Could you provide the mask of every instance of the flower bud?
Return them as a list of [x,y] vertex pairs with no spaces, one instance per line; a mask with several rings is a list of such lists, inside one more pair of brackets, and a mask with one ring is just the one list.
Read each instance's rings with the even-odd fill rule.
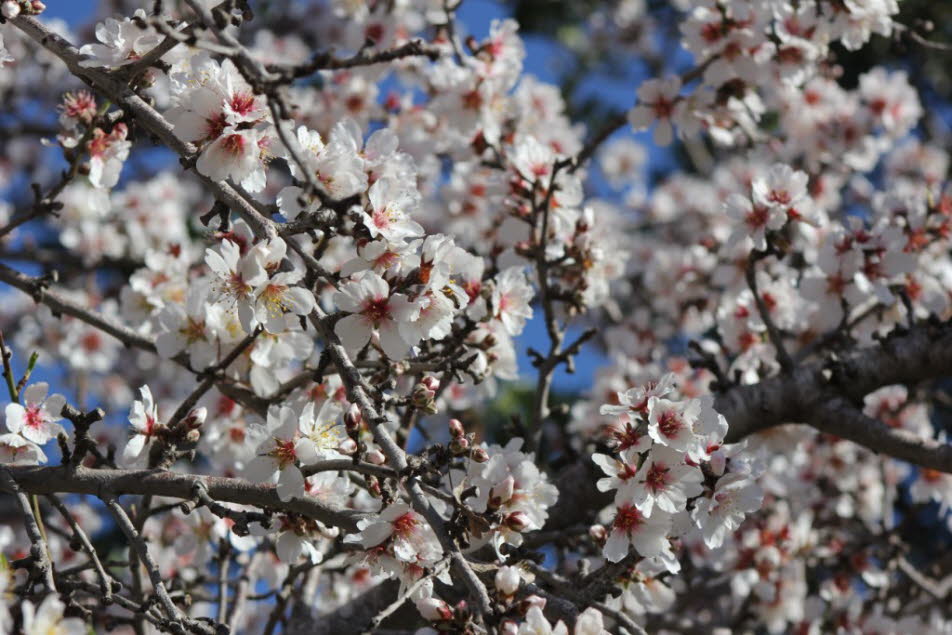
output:
[[501,635],[518,635],[518,625],[512,620],[506,620],[501,624],[500,631]]
[[474,462],[479,463],[484,463],[488,461],[489,457],[488,453],[485,448],[480,447],[476,447],[470,452],[470,457]]
[[0,12],[2,12],[3,17],[7,19],[12,19],[18,17],[21,11],[19,3],[14,0],[4,0],[0,8]]
[[188,431],[185,438],[188,443],[197,443],[200,438],[200,430],[197,428]]
[[416,601],[416,607],[423,618],[432,621],[446,621],[453,618],[452,610],[446,602],[434,597],[430,597]]
[[521,579],[517,569],[512,566],[503,566],[498,569],[494,581],[496,589],[507,596],[513,596],[518,589]]
[[356,404],[352,404],[344,416],[345,427],[348,433],[355,432],[359,429],[362,419],[360,411]]
[[440,381],[434,376],[426,376],[420,381],[424,386],[435,393],[440,387]]
[[465,434],[465,430],[463,424],[457,419],[454,418],[449,420],[448,425],[451,436],[455,438],[458,437],[463,437]]
[[354,454],[357,450],[357,443],[352,439],[349,438],[342,441],[338,447],[338,451],[344,454],[349,456]]
[[364,454],[364,459],[369,463],[376,465],[381,465],[386,462],[386,458],[382,452],[378,449],[371,449]]
[[514,531],[521,532],[527,529],[530,525],[530,520],[524,512],[516,511],[509,514],[504,518],[503,522],[506,526]]
[[426,386],[424,382],[420,382],[414,388],[411,394],[411,402],[413,406],[421,410],[430,414],[435,414],[438,410],[435,403],[435,391]]
[[207,416],[207,408],[203,407],[199,407],[190,411],[183,422],[183,425],[187,428],[194,430],[202,426],[206,420]]
[[37,15],[45,11],[46,7],[45,3],[40,0],[31,0],[31,11],[33,15]]
[[522,600],[519,607],[522,613],[526,613],[530,608],[535,607],[542,609],[544,609],[546,603],[545,599],[537,595],[529,595]]
[[451,440],[449,447],[454,456],[461,456],[467,453],[469,449],[469,440],[465,437],[457,437]]
[[594,524],[589,528],[588,532],[591,539],[597,543],[603,543],[607,538],[607,532],[606,528],[602,525],[598,524]]

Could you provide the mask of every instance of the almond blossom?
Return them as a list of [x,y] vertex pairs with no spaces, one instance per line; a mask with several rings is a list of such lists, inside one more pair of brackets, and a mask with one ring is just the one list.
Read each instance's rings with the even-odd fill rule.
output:
[[415,343],[407,334],[405,323],[413,320],[419,314],[419,307],[400,292],[391,294],[389,286],[383,278],[370,270],[357,274],[334,295],[334,301],[340,309],[351,314],[336,323],[335,332],[348,350],[355,352],[367,344],[373,334],[377,335],[380,346],[390,359],[399,360],[405,358],[411,345]]
[[66,401],[65,397],[58,394],[48,395],[49,385],[45,382],[38,382],[27,387],[21,394],[23,404],[11,403],[6,406],[5,412],[7,429],[12,433],[19,434],[29,441],[41,446],[64,431],[61,425],[56,422],[62,419],[62,411]]

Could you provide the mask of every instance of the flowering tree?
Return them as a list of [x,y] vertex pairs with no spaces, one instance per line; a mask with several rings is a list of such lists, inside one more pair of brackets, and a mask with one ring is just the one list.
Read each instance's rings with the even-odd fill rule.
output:
[[[495,21],[483,39],[464,35],[456,0],[248,2],[242,0],[118,1],[86,37],[45,16],[38,0],[3,0],[0,69],[3,93],[0,230],[4,375],[9,395],[0,442],[0,484],[9,522],[0,529],[0,629],[6,632],[339,633],[379,632],[558,633],[730,632],[948,633],[952,627],[950,561],[935,554],[949,544],[952,450],[942,431],[952,368],[952,192],[945,184],[949,158],[919,121],[928,116],[905,71],[874,66],[853,85],[839,79],[841,58],[887,38],[934,50],[918,26],[901,21],[896,0],[680,0],[651,9],[638,0],[604,3],[579,30],[605,51],[650,69],[623,112],[587,129],[572,123],[559,90],[523,73],[524,49],[515,20]],[[568,407],[552,393],[556,371],[573,369],[582,347],[605,350],[607,361],[586,393]],[[527,407],[506,412],[508,425],[490,425],[489,407],[505,410],[507,384],[527,370],[535,375]],[[640,169],[675,143],[689,163],[646,184]],[[541,329],[548,346],[521,359],[525,329]],[[631,131],[651,130],[652,151],[632,139]],[[940,542],[909,540],[919,525]],[[51,381],[30,379],[39,364]]]

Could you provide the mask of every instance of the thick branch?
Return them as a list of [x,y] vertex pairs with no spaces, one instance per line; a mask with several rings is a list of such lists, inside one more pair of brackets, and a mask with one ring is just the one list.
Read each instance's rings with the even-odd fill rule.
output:
[[952,457],[943,445],[921,441],[913,448],[913,439],[902,440],[893,435],[888,438],[871,426],[869,420],[862,422],[853,416],[838,420],[846,403],[857,410],[864,396],[881,387],[896,384],[907,384],[952,375],[952,325],[921,324],[905,334],[893,336],[874,346],[855,350],[834,361],[820,360],[799,366],[789,373],[766,379],[754,385],[738,386],[715,396],[715,408],[729,421],[728,442],[736,442],[753,433],[784,423],[808,423],[820,429],[855,441],[873,449],[891,454],[924,466],[952,473]]
[[[318,520],[327,525],[340,527],[351,532],[356,531],[356,524],[362,514],[353,511],[332,509],[310,498],[298,497],[286,502],[280,500],[273,485],[252,483],[242,479],[184,474],[159,470],[120,470],[90,469],[81,466],[72,471],[64,467],[9,466],[5,469],[24,493],[39,494],[73,493],[98,496],[107,492],[117,495],[139,495],[164,496],[186,500],[193,499],[195,486],[202,482],[211,498],[220,501],[294,513]],[[4,483],[2,490],[10,493],[13,487]]]

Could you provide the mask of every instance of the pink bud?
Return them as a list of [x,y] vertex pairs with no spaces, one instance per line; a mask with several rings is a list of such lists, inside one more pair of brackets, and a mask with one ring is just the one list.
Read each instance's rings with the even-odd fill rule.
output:
[[448,425],[451,436],[456,437],[463,437],[465,434],[465,430],[463,424],[457,419],[454,418],[449,420]]
[[385,455],[378,449],[373,449],[368,451],[364,454],[364,458],[366,461],[375,465],[381,465],[385,463],[386,459]]
[[450,443],[450,451],[456,456],[460,456],[466,454],[469,449],[469,441],[465,436],[452,439]]
[[200,438],[200,430],[197,428],[188,431],[186,435],[186,441],[190,443],[197,443]]
[[503,523],[508,527],[514,531],[520,532],[526,530],[530,525],[530,520],[524,512],[516,511],[509,514],[504,518]]
[[485,449],[481,447],[477,447],[472,450],[470,457],[474,462],[479,463],[484,463],[488,461],[489,457],[488,453]]
[[207,408],[203,407],[199,407],[190,411],[183,424],[188,428],[196,429],[202,426],[206,420],[207,416]]
[[34,15],[37,15],[41,13],[46,9],[46,5],[40,0],[31,0],[31,10]]
[[417,609],[423,618],[432,621],[446,621],[452,619],[452,610],[447,603],[437,598],[429,597],[416,602]]
[[360,411],[356,404],[352,404],[344,416],[344,420],[345,426],[348,432],[356,431],[360,426],[362,419]]
[[437,391],[440,386],[440,381],[434,376],[425,376],[420,382],[425,386],[431,391]]
[[598,543],[602,543],[606,540],[607,536],[606,528],[602,525],[598,524],[595,524],[590,527],[588,532],[591,539]]
[[357,450],[357,443],[352,439],[349,438],[342,441],[338,447],[338,451],[346,455],[353,455]]

